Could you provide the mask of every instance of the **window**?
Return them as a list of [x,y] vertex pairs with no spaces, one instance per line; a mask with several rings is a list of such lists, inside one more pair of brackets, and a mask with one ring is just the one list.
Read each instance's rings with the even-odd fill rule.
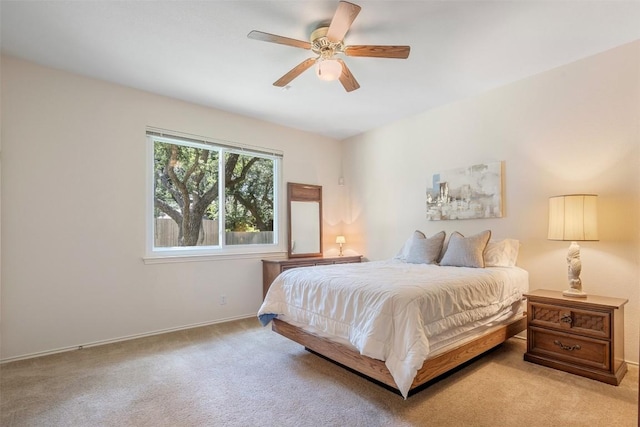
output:
[[152,164],[150,196],[148,251],[150,256],[163,256],[235,253],[277,250],[278,241],[279,169],[282,156],[277,153],[198,138],[169,135],[148,131],[149,155]]

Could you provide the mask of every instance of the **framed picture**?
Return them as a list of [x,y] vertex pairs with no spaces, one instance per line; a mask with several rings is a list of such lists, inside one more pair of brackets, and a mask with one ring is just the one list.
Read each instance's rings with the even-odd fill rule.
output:
[[431,187],[427,187],[426,194],[427,220],[445,220],[491,218],[499,218],[503,216],[502,177],[503,162],[498,161],[449,170],[434,174]]

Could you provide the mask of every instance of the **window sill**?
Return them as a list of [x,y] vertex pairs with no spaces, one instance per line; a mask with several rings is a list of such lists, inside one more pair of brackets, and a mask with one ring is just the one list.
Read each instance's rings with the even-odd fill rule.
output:
[[259,259],[267,257],[286,256],[286,252],[278,251],[243,253],[210,254],[196,254],[174,255],[153,255],[142,257],[144,264],[156,264],[177,263],[196,262],[219,261],[223,261],[243,259]]

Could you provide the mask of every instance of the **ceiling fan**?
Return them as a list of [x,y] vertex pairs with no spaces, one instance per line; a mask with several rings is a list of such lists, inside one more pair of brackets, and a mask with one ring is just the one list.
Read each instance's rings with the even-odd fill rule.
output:
[[343,40],[351,25],[360,11],[360,6],[341,0],[333,17],[329,24],[322,24],[311,33],[309,42],[285,37],[254,30],[248,34],[248,38],[310,50],[319,56],[306,59],[273,83],[274,86],[284,87],[306,70],[315,64],[318,77],[323,80],[339,80],[348,93],[361,87],[343,60],[335,56],[339,54],[356,57],[366,57],[406,59],[410,52],[410,46],[355,45],[345,45]]

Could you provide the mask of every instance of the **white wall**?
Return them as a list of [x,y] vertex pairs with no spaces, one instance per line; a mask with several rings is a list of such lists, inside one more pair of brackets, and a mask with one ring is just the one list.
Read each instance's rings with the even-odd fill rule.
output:
[[[254,315],[262,300],[261,257],[219,261],[145,265],[142,260],[145,250],[145,127],[151,126],[284,151],[283,180],[324,186],[325,249],[339,232],[340,202],[338,187],[340,148],[338,141],[271,124],[39,66],[3,56],[2,64],[2,241],[1,356],[3,360],[95,342],[190,325]],[[227,295],[227,305],[219,305],[220,295]]]
[[[485,94],[405,119],[393,124],[347,140],[343,148],[345,176],[343,221],[349,248],[375,260],[393,257],[415,228],[431,234],[444,229],[449,233],[456,230],[468,235],[491,228],[494,238],[514,237],[521,241],[519,264],[530,272],[530,288],[567,289],[565,257],[569,242],[546,241],[548,196],[583,192],[599,194],[599,242],[583,242],[581,254],[583,264],[582,277],[585,292],[629,299],[625,312],[625,356],[628,361],[638,362],[640,223],[640,42],[635,42],[497,89]],[[499,219],[430,222],[425,219],[425,191],[435,172],[496,160],[505,161],[506,183],[505,193],[506,217]]]

